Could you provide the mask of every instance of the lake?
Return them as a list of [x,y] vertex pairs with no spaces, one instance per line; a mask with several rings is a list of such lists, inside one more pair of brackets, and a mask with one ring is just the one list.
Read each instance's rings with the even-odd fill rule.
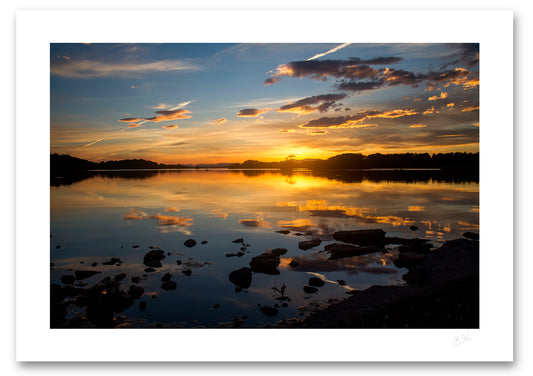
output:
[[[321,174],[308,171],[285,172],[260,170],[201,170],[98,171],[75,177],[54,178],[51,182],[51,234],[50,243],[51,283],[63,286],[70,285],[62,276],[74,275],[76,271],[97,271],[101,273],[75,280],[74,287],[89,288],[107,277],[120,282],[119,289],[126,290],[133,285],[143,289],[134,303],[114,311],[112,327],[232,327],[260,327],[284,319],[301,317],[336,300],[348,297],[347,292],[364,289],[373,285],[403,284],[402,276],[408,270],[397,266],[398,251],[393,244],[378,252],[332,260],[323,247],[334,242],[332,234],[342,230],[383,229],[387,236],[429,239],[435,247],[447,240],[460,238],[465,231],[479,231],[479,181],[475,178],[446,174],[440,171],[333,171]],[[237,286],[229,280],[230,272],[249,266],[252,258],[279,248],[286,249],[273,273],[254,272],[249,287]],[[66,317],[91,328],[84,320],[87,314],[82,305],[66,301]],[[143,257],[149,252],[160,250],[166,258],[160,260],[161,266],[150,271]],[[303,289],[312,277],[319,277],[325,284],[310,293]],[[175,289],[162,289],[162,278],[167,272],[176,284]],[[301,241],[320,239],[320,244],[306,250],[298,248]],[[192,238],[197,243],[189,248],[183,243]]]

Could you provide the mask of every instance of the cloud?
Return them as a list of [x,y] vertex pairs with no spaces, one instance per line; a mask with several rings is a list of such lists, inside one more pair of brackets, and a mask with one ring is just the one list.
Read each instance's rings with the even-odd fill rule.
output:
[[104,140],[104,138],[100,138],[102,139],[99,139],[93,142],[83,145],[82,147],[87,147],[97,143],[103,140]]
[[328,133],[326,130],[310,130],[305,134],[313,136],[321,135],[324,135]]
[[461,110],[461,112],[469,112],[477,110],[479,110],[479,106],[469,106],[471,107],[467,107]]
[[128,128],[140,127],[141,126],[145,123],[143,122],[139,123],[132,123],[128,124]]
[[268,111],[270,109],[242,109],[244,110],[240,110],[237,115],[239,117],[256,117]]
[[246,219],[244,220],[239,220],[239,223],[244,226],[246,227],[259,228],[257,227],[266,228],[270,227],[270,225],[267,221],[256,219]]
[[219,119],[215,119],[211,120],[210,124],[215,125],[219,125],[224,123],[228,121],[224,118],[217,118]]
[[414,124],[409,126],[411,127],[409,128],[424,128],[428,126],[424,124]]
[[431,114],[436,113],[440,113],[439,111],[435,109],[435,106],[430,107],[432,108],[426,110],[426,111],[423,112],[423,115]]
[[179,212],[180,210],[179,208],[175,207],[167,207],[169,208],[165,208],[165,212]]
[[180,127],[179,126],[175,124],[173,125],[166,125],[162,127],[169,130],[175,129]]
[[445,106],[447,107],[451,109],[451,108],[455,106],[455,103],[449,103]]
[[97,78],[102,77],[131,75],[135,73],[144,72],[170,71],[198,69],[198,67],[179,60],[166,60],[144,63],[114,62],[104,62],[92,60],[68,60],[70,61],[59,60],[51,63],[50,70],[51,74],[63,77],[72,78]]
[[323,53],[319,53],[308,59],[306,60],[313,60],[327,55],[335,52],[351,44],[352,43],[344,43],[329,50]]
[[338,90],[354,91],[375,90],[383,87],[401,85],[416,87],[423,83],[432,90],[440,85],[447,87],[452,84],[461,85],[466,89],[479,85],[479,77],[464,68],[456,68],[442,71],[423,73],[410,72],[402,69],[386,68],[374,68],[375,65],[387,65],[401,62],[401,57],[378,57],[373,59],[351,58],[347,60],[317,60],[295,61],[280,65],[274,70],[268,73],[272,74],[264,82],[266,86],[277,83],[284,77],[302,78],[306,77],[324,81],[331,77],[343,80],[336,85]]
[[446,99],[448,97],[448,93],[446,92],[442,92],[441,91],[440,96],[434,96],[428,97],[429,102],[430,101],[433,101],[442,99]]
[[408,110],[406,109],[398,109],[390,111],[384,111],[374,110],[362,111],[354,115],[331,117],[324,117],[310,120],[310,121],[299,126],[302,128],[351,128],[374,127],[379,125],[370,123],[365,123],[367,120],[375,118],[383,118],[392,119],[405,116],[409,116],[419,114],[413,109]]
[[137,122],[142,120],[144,119],[138,118],[125,118],[117,120],[121,122],[126,122],[130,123],[131,122]]
[[296,131],[293,129],[280,129],[276,132],[279,133],[291,133]]
[[344,94],[325,94],[322,95],[307,97],[301,99],[295,102],[287,104],[281,107],[276,110],[278,112],[290,112],[300,114],[306,114],[316,112],[325,112],[332,107],[338,106],[335,102],[344,99],[348,95]]
[[163,226],[182,226],[186,227],[192,225],[193,219],[191,218],[187,218],[170,216],[166,216],[158,214],[157,215],[153,215],[146,217],[148,218],[155,219],[158,221],[158,225]]
[[191,112],[187,110],[182,109],[179,109],[175,110],[164,110],[156,111],[157,116],[149,118],[144,118],[143,120],[151,121],[152,122],[157,122],[175,120],[182,119],[191,118],[191,116],[186,114],[191,113]]

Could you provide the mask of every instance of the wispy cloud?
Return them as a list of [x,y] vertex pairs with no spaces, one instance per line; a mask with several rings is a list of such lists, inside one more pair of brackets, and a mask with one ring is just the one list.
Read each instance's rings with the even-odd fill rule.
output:
[[142,72],[146,72],[188,70],[198,69],[199,67],[180,60],[166,60],[143,63],[115,62],[104,62],[93,60],[74,60],[62,60],[53,62],[50,67],[51,74],[64,77],[73,78],[84,78],[107,77],[115,75],[121,76]]
[[210,121],[210,124],[215,125],[219,125],[225,123],[227,120],[224,118],[217,118],[219,119],[214,119]]
[[170,130],[178,128],[179,126],[175,124],[171,125],[166,125],[162,127],[169,130]]
[[104,140],[104,138],[100,138],[102,139],[99,139],[93,142],[83,145],[82,147],[87,147],[97,143],[103,140]]
[[239,117],[256,117],[270,110],[271,109],[242,109],[244,110],[240,110],[237,115]]
[[405,116],[410,116],[419,114],[413,109],[408,110],[406,109],[398,109],[390,111],[382,111],[376,110],[362,111],[354,115],[331,117],[324,117],[310,120],[310,121],[299,126],[302,128],[353,128],[374,127],[379,125],[372,123],[366,123],[370,119],[379,118],[388,119],[392,119]]
[[340,106],[343,104],[338,104],[335,102],[343,99],[348,96],[345,94],[325,94],[323,95],[314,96],[303,98],[293,103],[289,103],[283,106],[276,110],[278,112],[290,112],[300,114],[306,114],[316,112],[326,112],[331,108]]
[[442,99],[446,99],[448,97],[448,93],[446,92],[442,92],[441,91],[440,96],[435,95],[435,96],[428,97],[429,102],[430,101],[434,101]]

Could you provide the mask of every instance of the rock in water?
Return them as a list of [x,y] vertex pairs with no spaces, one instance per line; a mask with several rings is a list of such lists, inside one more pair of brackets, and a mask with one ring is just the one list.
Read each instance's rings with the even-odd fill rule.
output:
[[317,288],[306,285],[303,288],[304,292],[308,294],[316,293],[318,290]]
[[308,282],[310,286],[316,287],[320,287],[324,286],[325,282],[321,279],[317,277],[311,277]]
[[246,288],[250,287],[252,280],[252,273],[251,269],[247,267],[243,267],[243,268],[233,271],[229,274],[229,278],[230,282],[231,282],[238,287]]
[[165,254],[163,250],[151,250],[145,255],[143,260],[145,265],[147,266],[156,268],[157,267],[161,267],[162,265],[160,261],[161,260],[165,258],[166,258]]
[[260,307],[261,312],[267,316],[270,317],[277,315],[278,311],[276,308],[268,306],[262,306],[264,307]]
[[193,239],[189,239],[184,242],[184,244],[185,246],[190,248],[195,246],[196,245],[196,241]]
[[293,268],[294,268],[300,265],[299,263],[294,260],[291,260],[289,264],[290,267]]
[[475,240],[479,240],[479,234],[477,233],[469,232],[465,232],[464,234],[463,232],[463,237],[467,238],[468,239]]
[[183,270],[182,273],[187,276],[190,276],[192,273],[193,272],[189,269],[185,270]]
[[161,279],[162,282],[165,282],[170,281],[171,277],[171,274],[167,272]]
[[375,246],[357,246],[345,244],[334,243],[326,246],[325,249],[326,252],[330,253],[330,260],[355,256],[359,256],[371,253],[380,252],[382,248]]
[[236,239],[231,242],[235,243],[242,243],[244,242],[243,238],[238,238],[240,239]]
[[249,264],[253,272],[258,273],[262,273],[271,275],[275,275],[280,274],[279,270],[277,268],[280,262],[280,256],[276,254],[272,253],[263,253],[263,254],[253,257]]
[[76,280],[80,280],[88,278],[96,274],[100,273],[102,272],[96,271],[91,271],[81,270],[79,271],[75,271],[75,276]]
[[70,275],[62,275],[61,278],[61,282],[64,284],[72,284],[76,281],[75,280],[74,276]]
[[176,282],[172,281],[165,281],[161,286],[161,288],[168,291],[169,290],[174,290],[178,287],[177,286]]
[[303,241],[298,243],[298,248],[303,250],[307,250],[314,247],[318,246],[321,244],[321,240],[319,239],[311,239],[313,240]]
[[385,236],[385,232],[381,229],[370,229],[366,230],[342,231],[336,232],[332,235],[335,240],[342,241],[348,243],[362,245],[379,245],[384,243]]
[[144,293],[144,289],[143,288],[139,286],[131,285],[127,294],[137,299],[141,297]]
[[418,227],[414,225],[412,225],[411,227],[410,225],[410,230],[414,231],[418,230]]

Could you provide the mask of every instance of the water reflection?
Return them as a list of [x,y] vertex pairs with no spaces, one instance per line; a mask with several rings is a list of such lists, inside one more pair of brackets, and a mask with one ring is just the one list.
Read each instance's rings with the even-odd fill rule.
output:
[[[343,298],[347,289],[362,289],[373,285],[402,283],[401,275],[406,271],[398,261],[397,247],[389,245],[369,254],[332,260],[325,247],[334,242],[332,234],[338,231],[381,228],[391,237],[426,238],[437,244],[445,240],[459,238],[463,232],[479,230],[479,186],[475,179],[447,178],[438,171],[423,172],[389,171],[316,174],[309,172],[282,174],[276,171],[224,171],[185,170],[181,171],[104,171],[87,174],[82,177],[57,179],[51,185],[51,282],[65,287],[61,280],[63,275],[74,275],[75,270],[94,270],[100,273],[78,283],[88,283],[84,289],[99,283],[101,288],[115,288],[118,284],[103,279],[119,277],[126,292],[132,284],[143,288],[145,292],[133,300],[116,290],[116,296],[127,302],[120,312],[107,309],[106,315],[124,316],[130,324],[171,323],[186,327],[203,326],[212,327],[233,325],[233,318],[243,327],[252,327],[296,316],[302,306],[332,298]],[[148,251],[162,249],[161,267],[149,272],[142,261]],[[311,294],[302,289],[314,274],[327,282]],[[173,290],[161,290],[162,278],[168,272],[176,286]],[[231,283],[227,276],[240,269],[241,285]],[[320,239],[318,246],[299,247],[300,242]],[[184,245],[189,238],[195,240],[192,247]],[[121,262],[104,264],[115,257]],[[73,308],[67,315],[77,316]]]

